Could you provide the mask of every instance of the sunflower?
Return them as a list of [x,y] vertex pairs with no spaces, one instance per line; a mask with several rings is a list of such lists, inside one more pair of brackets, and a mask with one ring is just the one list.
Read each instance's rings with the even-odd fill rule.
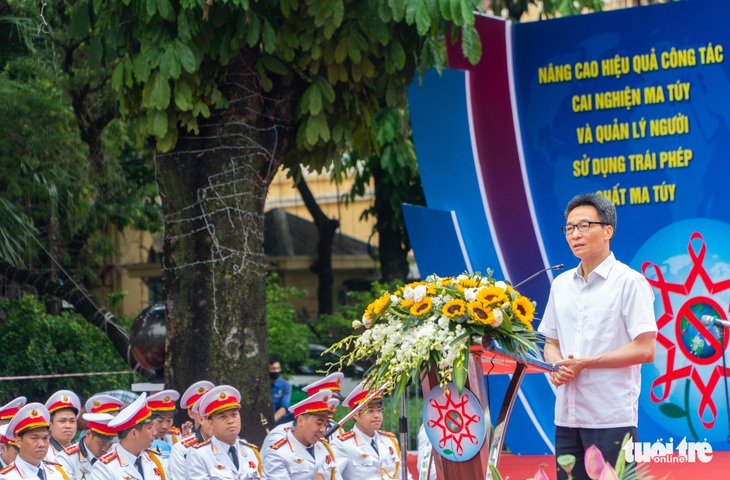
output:
[[473,302],[468,303],[467,306],[469,312],[473,319],[477,322],[486,325],[491,325],[494,321],[494,315],[491,308],[485,305],[481,302],[477,300]]
[[373,302],[374,307],[373,308],[373,313],[377,316],[381,314],[390,304],[390,293],[386,293]]
[[531,325],[534,315],[535,308],[530,300],[526,297],[520,295],[512,304],[512,310],[517,318],[524,324],[530,328],[533,326]]
[[399,304],[399,307],[404,309],[408,309],[415,303],[411,300],[407,300],[409,299],[402,298]]
[[477,288],[479,285],[479,280],[474,279],[470,278],[461,278],[456,285],[457,290],[463,293],[465,289],[472,288]]
[[477,298],[487,305],[499,305],[509,300],[503,289],[494,285],[490,285],[485,287],[480,288],[477,293]]
[[453,299],[445,304],[442,308],[442,312],[446,317],[451,318],[456,318],[462,316],[466,311],[466,305],[464,301],[460,299]]
[[412,304],[414,305],[410,308],[410,312],[412,315],[417,317],[425,315],[431,311],[432,307],[432,302],[431,297],[426,297],[419,302]]

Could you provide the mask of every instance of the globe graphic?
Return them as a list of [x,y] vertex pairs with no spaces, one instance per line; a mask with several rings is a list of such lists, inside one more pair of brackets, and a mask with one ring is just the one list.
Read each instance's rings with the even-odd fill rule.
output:
[[[716,351],[698,330],[695,325],[690,322],[688,318],[684,316],[678,319],[679,325],[679,332],[678,337],[688,352],[692,355],[700,359],[707,359],[715,355]],[[721,315],[714,307],[702,303],[698,303],[689,307],[692,312],[699,319],[704,315],[717,316]],[[717,338],[720,336],[716,326],[709,327],[710,332]]]
[[[657,319],[669,315],[669,322],[660,327],[659,334],[677,347],[669,347],[657,341],[654,363],[642,365],[641,391],[639,399],[639,429],[641,441],[655,441],[668,438],[707,441],[716,449],[727,449],[727,428],[728,412],[726,407],[724,377],[712,378],[722,368],[722,356],[710,343],[706,333],[695,325],[704,314],[726,318],[730,301],[730,288],[716,288],[711,293],[697,273],[698,267],[715,285],[730,278],[730,225],[717,220],[707,219],[691,219],[674,223],[657,232],[644,243],[634,256],[629,265],[650,279],[659,279],[658,269],[664,282],[687,286],[687,294],[671,293],[665,296],[658,288],[654,288],[654,311]],[[703,399],[702,389],[707,390],[705,401],[710,400],[716,408],[716,415],[706,406],[701,410]],[[716,340],[721,333],[717,327],[711,326],[706,329]],[[641,270],[646,261],[656,266]],[[702,235],[690,241],[695,233]],[[652,400],[652,392],[660,401]]]

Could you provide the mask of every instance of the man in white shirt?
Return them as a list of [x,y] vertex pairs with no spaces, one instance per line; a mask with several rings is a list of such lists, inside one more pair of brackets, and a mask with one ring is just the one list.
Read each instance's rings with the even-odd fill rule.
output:
[[343,480],[336,466],[336,458],[328,443],[323,437],[329,424],[330,400],[334,393],[329,390],[322,390],[317,393],[290,407],[289,411],[295,416],[295,423],[293,429],[288,431],[285,436],[268,447],[269,452],[265,455],[264,474],[266,480]]
[[199,480],[213,478],[223,480],[261,480],[263,468],[259,452],[255,445],[246,442],[238,438],[241,428],[240,404],[241,398],[240,392],[232,386],[222,385],[213,388],[200,399],[199,411],[204,418],[201,422],[207,422],[213,435],[208,440],[193,445],[186,458],[186,479],[191,480]]
[[85,413],[81,415],[87,423],[87,429],[85,435],[76,443],[56,454],[56,462],[60,464],[71,480],[86,480],[90,475],[91,469],[98,459],[108,453],[116,437],[116,430],[107,425],[115,417],[107,413]]
[[165,474],[160,460],[155,453],[149,450],[156,433],[151,413],[146,404],[146,394],[143,393],[131,404],[123,409],[113,420],[109,421],[108,426],[117,431],[119,442],[114,445],[109,453],[101,457],[94,465],[89,476],[90,480],[117,480],[121,479],[140,480],[165,480]]
[[343,480],[378,480],[383,478],[402,479],[401,450],[395,434],[380,429],[383,421],[383,413],[382,396],[378,395],[369,397],[369,391],[364,389],[365,381],[362,381],[343,402],[352,410],[367,400],[366,405],[359,409],[354,416],[356,423],[352,430],[336,437],[331,446],[334,453],[338,469],[342,476]]
[[66,472],[57,463],[49,462],[44,459],[48,452],[51,437],[50,430],[51,421],[49,412],[43,404],[37,403],[30,403],[21,408],[8,424],[6,436],[9,441],[15,442],[18,448],[18,453],[14,462],[0,471],[0,480],[67,480]]
[[[577,459],[572,474],[575,480],[587,479],[584,462],[585,449],[595,444],[609,463],[615,464],[624,436],[629,433],[636,440],[641,364],[653,362],[657,329],[653,306],[653,291],[643,276],[615,259],[609,247],[616,227],[616,210],[612,203],[600,195],[584,194],[573,198],[565,209],[566,224],[562,228],[573,254],[581,260],[579,266],[560,275],[552,283],[550,295],[539,329],[546,337],[544,352],[545,359],[562,367],[551,375],[551,382],[557,387],[555,415],[556,431],[556,457],[570,453]],[[565,472],[558,467],[558,479],[567,478]]]

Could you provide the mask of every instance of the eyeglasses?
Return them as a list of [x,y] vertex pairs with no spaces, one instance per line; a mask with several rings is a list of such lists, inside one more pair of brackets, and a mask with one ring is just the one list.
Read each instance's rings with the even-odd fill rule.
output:
[[576,227],[580,232],[585,232],[589,230],[591,226],[595,224],[600,225],[607,225],[607,222],[587,221],[582,221],[577,224],[573,225],[574,224],[567,224],[561,228],[564,234],[567,235],[572,234]]

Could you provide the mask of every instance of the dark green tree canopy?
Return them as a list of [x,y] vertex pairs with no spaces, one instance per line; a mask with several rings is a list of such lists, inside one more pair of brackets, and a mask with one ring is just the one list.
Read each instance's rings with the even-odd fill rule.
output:
[[[91,29],[89,60],[115,62],[111,86],[119,92],[122,112],[140,117],[141,131],[156,138],[158,150],[167,151],[176,145],[179,125],[198,134],[198,119],[210,117],[211,109],[226,108],[235,98],[222,88],[230,62],[243,56],[251,74],[257,76],[261,91],[252,93],[275,99],[287,92],[296,98],[294,130],[299,149],[318,153],[310,156],[310,167],[319,168],[332,160],[334,150],[344,151],[345,144],[367,151],[371,143],[371,119],[381,98],[389,105],[397,105],[415,73],[444,63],[444,42],[452,27],[462,35],[464,54],[475,63],[482,50],[474,26],[473,12],[481,2],[473,0],[180,0],[79,0],[72,14],[70,33],[84,39]],[[290,161],[299,163],[302,155],[293,155]]]

